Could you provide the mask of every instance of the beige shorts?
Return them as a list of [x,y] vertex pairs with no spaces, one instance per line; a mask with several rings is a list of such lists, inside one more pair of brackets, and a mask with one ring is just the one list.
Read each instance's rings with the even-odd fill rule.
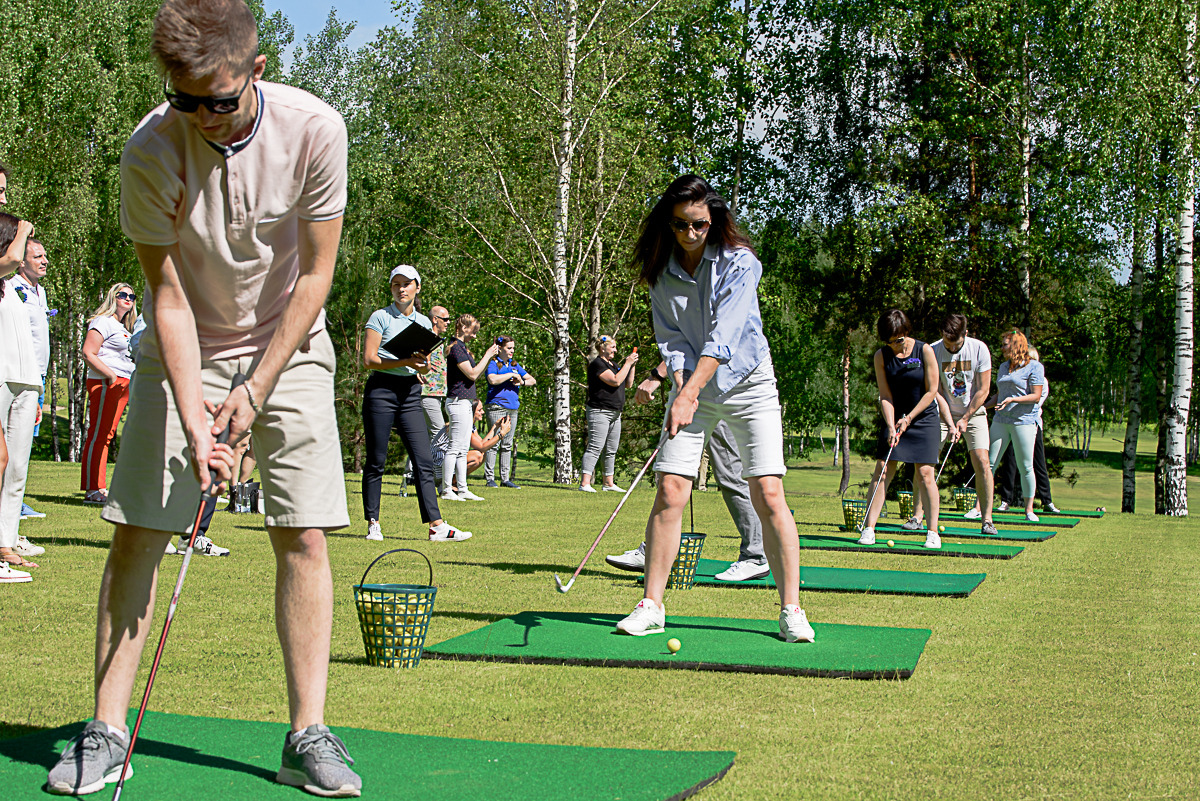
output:
[[[991,440],[986,412],[981,408],[970,417],[965,434],[965,440],[970,450],[990,450]],[[940,423],[941,434],[941,444],[945,444],[949,437],[949,431],[944,422]]]
[[[335,355],[330,337],[322,330],[309,339],[309,351],[294,354],[280,375],[276,388],[268,398],[258,400],[262,410],[252,425],[251,432],[265,496],[266,526],[335,529],[349,525],[341,452],[334,407]],[[101,515],[106,521],[165,531],[190,533],[199,500],[199,486],[193,474],[186,438],[162,364],[151,352],[143,351],[131,383],[128,413],[107,503]],[[259,357],[247,357],[201,362],[204,398],[218,404],[228,395],[235,372],[251,374]]]

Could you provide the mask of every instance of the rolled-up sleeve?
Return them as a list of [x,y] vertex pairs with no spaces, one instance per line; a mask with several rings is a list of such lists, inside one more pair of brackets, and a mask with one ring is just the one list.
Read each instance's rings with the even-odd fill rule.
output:
[[762,270],[760,262],[749,251],[740,251],[735,262],[721,277],[719,286],[714,287],[712,302],[712,328],[700,355],[711,357],[722,363],[728,362],[741,344],[744,329],[757,310],[757,287],[761,277]]

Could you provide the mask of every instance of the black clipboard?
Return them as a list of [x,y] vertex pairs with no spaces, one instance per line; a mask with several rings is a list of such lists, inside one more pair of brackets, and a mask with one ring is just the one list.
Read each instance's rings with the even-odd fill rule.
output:
[[380,350],[386,351],[395,360],[401,360],[409,358],[417,353],[428,353],[444,341],[443,338],[418,323],[413,322],[398,334],[380,346]]

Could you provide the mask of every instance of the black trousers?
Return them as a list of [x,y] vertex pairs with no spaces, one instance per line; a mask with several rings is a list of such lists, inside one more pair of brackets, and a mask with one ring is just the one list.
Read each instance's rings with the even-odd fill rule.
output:
[[378,520],[382,479],[386,461],[389,437],[394,427],[399,432],[412,464],[414,483],[423,522],[430,522],[440,518],[429,434],[421,401],[421,385],[415,377],[402,377],[376,371],[367,381],[362,408],[367,453],[363,471],[362,494],[365,520]]
[[[1012,506],[1023,505],[1024,500],[1017,477],[1017,459],[1014,447],[1009,447],[995,475],[997,492],[1001,500]],[[1037,426],[1033,462],[1036,491],[1036,497],[1044,506],[1052,502],[1050,483],[1045,455],[1043,431],[1042,426]]]

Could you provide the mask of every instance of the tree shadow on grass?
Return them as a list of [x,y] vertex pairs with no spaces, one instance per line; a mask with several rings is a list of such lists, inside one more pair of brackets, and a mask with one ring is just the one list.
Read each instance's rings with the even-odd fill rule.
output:
[[[538,573],[556,573],[569,575],[575,570],[571,566],[531,563],[493,562],[487,563],[464,561],[442,561],[443,565],[457,565],[476,566],[519,575],[528,575]],[[610,576],[610,573],[596,570],[586,569],[581,571],[581,575],[602,576]]]
[[46,730],[46,727],[0,721],[0,740],[5,740],[22,737]]
[[97,548],[105,550],[109,550],[111,542],[107,540],[90,539],[81,537],[75,537],[56,535],[40,536],[34,532],[33,537],[34,543],[46,545],[53,547],[58,546],[79,546]]

